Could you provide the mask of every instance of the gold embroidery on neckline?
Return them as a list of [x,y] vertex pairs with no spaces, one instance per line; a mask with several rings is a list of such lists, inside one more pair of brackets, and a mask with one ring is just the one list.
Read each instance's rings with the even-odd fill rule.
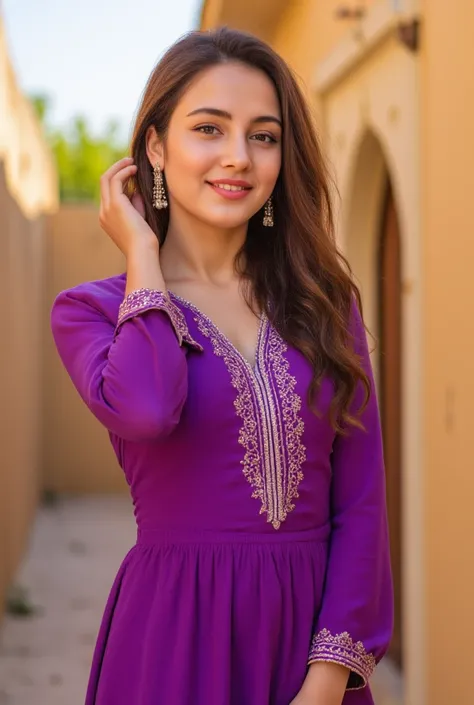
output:
[[295,506],[293,500],[298,497],[298,487],[303,478],[302,466],[306,458],[306,450],[301,440],[304,429],[304,422],[300,415],[301,399],[295,390],[296,380],[289,372],[289,363],[285,356],[287,345],[265,316],[262,321],[259,332],[254,367],[246,360],[212,321],[189,302],[185,302],[195,311],[195,320],[201,333],[210,340],[215,354],[222,358],[230,374],[232,384],[238,393],[233,404],[242,423],[239,433],[239,442],[245,450],[242,461],[243,473],[252,488],[252,497],[261,500],[260,514],[265,514],[274,528],[278,529]]
[[[276,409],[271,408],[271,427],[275,429],[276,439],[279,443],[280,448],[275,444],[278,454],[276,458],[277,466],[277,487],[278,508],[272,521],[276,529],[285,520],[287,516],[295,507],[293,500],[298,498],[298,487],[303,478],[302,466],[306,458],[306,449],[301,440],[304,430],[304,422],[299,413],[301,409],[302,402],[300,396],[295,392],[296,380],[289,372],[289,363],[285,355],[288,347],[274,327],[270,327],[269,333],[266,343],[259,352],[260,358],[259,369],[265,382],[268,398],[276,400]],[[272,393],[272,380],[276,383],[277,391]],[[271,375],[265,362],[265,357],[269,359]]]

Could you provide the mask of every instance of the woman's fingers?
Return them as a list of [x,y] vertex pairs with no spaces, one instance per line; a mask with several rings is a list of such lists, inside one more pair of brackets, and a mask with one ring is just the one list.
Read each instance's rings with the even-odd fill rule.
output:
[[126,157],[113,164],[100,178],[100,184],[101,200],[105,208],[108,208],[110,203],[110,191],[111,179],[124,168],[132,165],[133,159],[129,157]]
[[137,191],[130,196],[123,189],[128,179],[136,174],[138,168],[129,157],[116,163],[105,172],[100,180],[101,200],[99,212],[99,223],[101,227],[125,255],[133,249],[137,240],[141,242],[148,241],[156,246],[156,235],[145,219],[145,207],[143,199]]
[[130,157],[125,157],[112,165],[103,175],[108,181],[119,172],[123,168],[132,164],[134,159]]
[[131,164],[121,169],[110,178],[110,186],[109,195],[111,200],[114,200],[118,198],[123,194],[123,190],[124,184],[129,178],[135,174],[137,170],[137,165]]

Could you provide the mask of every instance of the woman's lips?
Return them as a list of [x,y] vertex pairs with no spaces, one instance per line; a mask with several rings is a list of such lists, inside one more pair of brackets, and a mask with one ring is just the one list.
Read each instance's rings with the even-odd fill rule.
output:
[[211,187],[214,191],[224,198],[231,200],[238,200],[246,197],[251,191],[251,187],[235,186],[232,185],[230,189],[228,184],[221,183],[217,183],[207,182]]

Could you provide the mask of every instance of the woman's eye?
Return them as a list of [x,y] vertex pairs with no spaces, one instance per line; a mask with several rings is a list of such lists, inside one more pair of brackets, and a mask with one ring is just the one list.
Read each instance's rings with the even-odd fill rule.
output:
[[268,143],[275,143],[277,140],[272,136],[268,134],[264,133],[260,133],[256,135],[254,135],[254,138],[258,141],[260,141]]
[[215,134],[216,127],[212,125],[203,125],[196,128],[196,131],[201,132],[204,134],[210,135]]

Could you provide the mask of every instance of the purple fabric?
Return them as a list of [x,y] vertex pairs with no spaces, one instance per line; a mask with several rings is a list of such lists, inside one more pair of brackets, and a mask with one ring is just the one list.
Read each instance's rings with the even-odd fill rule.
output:
[[[81,397],[108,432],[129,485],[137,523],[137,541],[124,560],[111,591],[97,641],[85,705],[289,705],[303,683],[309,662],[320,660],[343,663],[352,669],[343,705],[369,705],[373,702],[367,680],[388,646],[392,627],[392,596],[386,516],[384,470],[377,403],[374,396],[362,418],[367,430],[351,430],[348,436],[335,437],[327,416],[333,388],[329,380],[324,381],[320,398],[321,419],[310,413],[305,397],[312,371],[302,355],[284,342],[266,318],[262,316],[255,365],[251,367],[207,317],[178,296],[143,290],[124,301],[125,275],[83,285],[59,294],[52,311],[52,330],[61,359]],[[353,328],[366,369],[371,374],[364,329],[354,307]]]

